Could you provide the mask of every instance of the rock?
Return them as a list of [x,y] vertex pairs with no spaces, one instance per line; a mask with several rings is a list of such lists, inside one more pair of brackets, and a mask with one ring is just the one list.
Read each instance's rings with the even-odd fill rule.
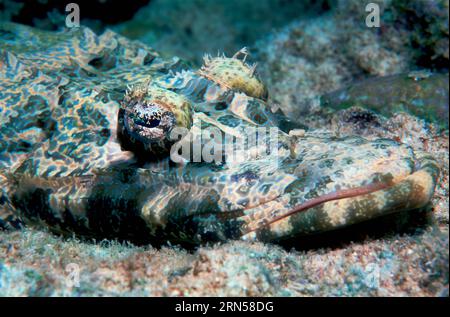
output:
[[434,123],[443,128],[448,128],[449,112],[449,78],[448,74],[431,74],[424,76],[415,73],[411,73],[370,79],[355,83],[345,88],[326,94],[321,97],[321,106],[336,109],[345,109],[354,106],[370,109],[383,115],[389,117],[398,112],[405,112]]

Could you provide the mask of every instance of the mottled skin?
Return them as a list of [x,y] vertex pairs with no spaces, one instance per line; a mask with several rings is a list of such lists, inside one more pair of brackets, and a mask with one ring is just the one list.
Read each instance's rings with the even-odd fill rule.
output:
[[[73,232],[86,236],[148,240],[152,237],[196,243],[232,239],[272,241],[339,228],[397,211],[420,208],[430,201],[438,175],[438,168],[433,158],[424,153],[414,153],[410,147],[387,139],[369,141],[360,137],[336,138],[313,131],[302,133],[280,113],[273,113],[266,100],[267,92],[251,66],[243,62],[247,55],[244,49],[232,58],[205,58],[205,66],[197,71],[185,69],[178,59],[166,60],[145,45],[130,41],[110,31],[98,36],[85,28],[59,33],[47,33],[19,25],[7,24],[0,27],[0,180],[2,184],[0,218],[4,227],[17,225],[21,222],[46,225],[56,232]],[[224,135],[239,137],[255,127],[278,127],[277,155],[262,155],[257,147],[251,147],[252,156],[242,162],[212,163],[174,163],[164,151],[168,144],[143,143],[133,136],[133,124],[147,118],[135,104],[158,105],[164,101],[164,109],[171,109],[174,118],[193,131],[208,126],[216,127]],[[151,130],[161,119],[159,111],[146,125]],[[161,98],[153,90],[169,92]],[[129,125],[125,125],[126,114],[131,114]],[[138,134],[151,131],[137,127]]]

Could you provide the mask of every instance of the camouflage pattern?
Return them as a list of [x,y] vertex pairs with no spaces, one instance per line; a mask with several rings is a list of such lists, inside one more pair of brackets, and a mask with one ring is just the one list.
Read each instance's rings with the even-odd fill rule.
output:
[[[315,131],[305,131],[278,112],[274,112],[266,100],[267,92],[252,66],[245,63],[247,52],[242,50],[232,57],[206,57],[204,66],[198,71],[187,69],[179,59],[163,59],[156,52],[140,43],[131,41],[110,31],[98,36],[85,27],[53,34],[14,24],[0,25],[0,184],[0,224],[6,227],[21,224],[42,224],[59,233],[74,233],[89,237],[116,238],[149,241],[153,239],[200,243],[233,239],[277,241],[292,237],[331,230],[402,210],[412,210],[425,206],[432,197],[439,170],[434,159],[425,153],[415,153],[406,145],[387,139],[369,141],[360,137],[338,138]],[[174,163],[168,155],[156,158],[151,148],[136,147],[137,141],[124,133],[124,111],[136,98],[164,100],[180,124],[194,132],[212,126],[223,135],[228,145],[257,128],[277,127],[275,152],[263,153],[261,145],[244,140],[250,156],[243,161]],[[270,134],[265,134],[262,143],[268,141]]]

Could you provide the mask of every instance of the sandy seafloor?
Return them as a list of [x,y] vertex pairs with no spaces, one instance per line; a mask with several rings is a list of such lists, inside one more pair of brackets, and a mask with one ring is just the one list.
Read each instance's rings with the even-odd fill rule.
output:
[[[432,1],[436,6],[424,7],[417,1],[412,1],[412,9],[407,14],[423,17],[434,31],[431,35],[422,29],[403,27],[399,23],[386,24],[381,33],[361,27],[350,14],[357,11],[357,1],[341,1],[331,16],[324,15],[310,20],[295,21],[256,42],[251,48],[260,67],[260,72],[270,91],[271,100],[279,105],[287,113],[294,114],[311,129],[321,129],[326,133],[342,136],[356,134],[369,138],[385,137],[392,138],[433,154],[441,166],[440,178],[430,205],[423,210],[395,215],[343,230],[312,237],[303,237],[283,245],[243,242],[237,241],[188,249],[168,244],[162,247],[140,246],[114,241],[80,241],[77,237],[67,238],[54,235],[41,228],[28,228],[20,231],[0,232],[0,295],[7,296],[274,296],[448,296],[449,260],[449,194],[448,187],[449,165],[449,147],[448,132],[406,113],[397,113],[387,118],[374,114],[367,115],[361,108],[335,111],[324,109],[308,109],[311,100],[323,93],[337,89],[352,81],[373,76],[382,76],[425,68],[422,63],[427,63],[427,56],[417,56],[417,45],[412,48],[404,43],[410,38],[421,39],[427,35],[426,43],[419,42],[419,47],[426,47],[426,54],[435,56],[428,61],[430,68],[440,68],[448,73],[448,1]],[[115,29],[130,35],[133,26],[123,24]],[[406,13],[398,8],[390,13],[400,21]],[[74,269],[79,268],[79,283],[73,286]],[[163,47],[167,52],[180,51],[177,43],[171,48]],[[447,13],[435,12],[437,5],[447,7]],[[436,28],[441,28],[442,34],[436,34]],[[145,42],[146,36],[141,34],[139,38]],[[148,44],[154,44],[149,36]],[[311,40],[312,33],[318,38]]]

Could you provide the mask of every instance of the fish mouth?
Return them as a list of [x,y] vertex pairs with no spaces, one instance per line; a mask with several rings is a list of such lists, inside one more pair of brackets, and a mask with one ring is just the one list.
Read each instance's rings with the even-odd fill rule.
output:
[[439,172],[439,168],[435,160],[429,156],[421,159],[416,170],[410,174],[401,178],[385,182],[375,182],[367,185],[345,189],[327,193],[293,206],[289,205],[289,195],[282,195],[275,199],[245,211],[245,215],[239,218],[244,223],[241,228],[241,234],[239,238],[245,240],[275,241],[303,235],[333,230],[338,228],[365,221],[384,215],[404,210],[411,210],[421,208],[428,204],[433,195]]
[[[299,213],[306,212],[311,209],[324,204],[328,202],[357,197],[367,195],[382,190],[386,189],[392,186],[392,184],[377,182],[379,183],[374,183],[364,186],[334,191],[308,200],[289,209],[289,208],[281,212],[272,212],[268,218],[252,225],[247,225],[241,234],[245,235],[271,225],[277,222]],[[278,203],[283,201],[284,196],[280,196],[266,203],[255,207],[255,208],[262,207],[267,207],[267,203]],[[247,209],[248,212],[251,209]]]

